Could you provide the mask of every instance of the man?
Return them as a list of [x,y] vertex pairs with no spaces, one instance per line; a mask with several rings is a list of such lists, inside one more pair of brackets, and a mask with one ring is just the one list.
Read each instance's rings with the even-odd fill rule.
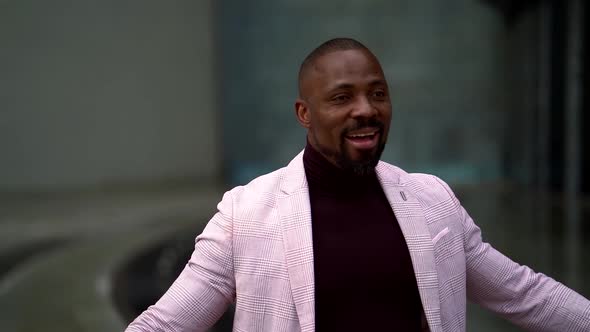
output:
[[482,241],[480,231],[444,182],[432,175],[411,174],[379,160],[387,139],[391,115],[391,105],[387,83],[377,58],[364,46],[355,40],[341,38],[327,41],[312,52],[301,65],[299,76],[299,97],[295,103],[296,118],[307,131],[307,146],[289,165],[227,192],[218,206],[219,210],[196,240],[195,250],[185,269],[164,296],[135,320],[126,331],[202,331],[213,325],[231,303],[236,303],[234,331],[466,331],[466,304],[467,298],[530,331],[590,331],[590,302],[570,289],[548,277],[515,263]]

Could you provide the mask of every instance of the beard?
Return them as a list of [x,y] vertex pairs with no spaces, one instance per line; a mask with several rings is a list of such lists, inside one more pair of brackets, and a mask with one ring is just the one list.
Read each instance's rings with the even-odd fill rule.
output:
[[[383,123],[375,119],[370,119],[363,121],[357,121],[354,126],[343,128],[340,139],[339,152],[329,148],[320,144],[317,139],[319,152],[325,156],[331,157],[341,169],[358,176],[367,176],[375,173],[375,168],[380,159],[385,147],[385,139],[383,136],[383,131],[384,127]],[[380,133],[380,140],[375,150],[365,152],[361,159],[357,160],[354,160],[346,148],[346,136],[349,132],[362,129],[368,127],[378,128]]]
[[380,142],[377,149],[374,153],[370,153],[364,158],[360,160],[353,160],[345,148],[343,142],[340,147],[342,152],[336,160],[338,164],[343,170],[351,172],[355,175],[360,176],[365,176],[370,175],[375,173],[375,168],[378,163],[380,159],[385,146],[385,142]]

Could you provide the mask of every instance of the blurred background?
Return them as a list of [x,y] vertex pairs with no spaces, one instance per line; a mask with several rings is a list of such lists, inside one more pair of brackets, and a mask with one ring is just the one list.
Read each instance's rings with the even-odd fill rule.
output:
[[[323,41],[336,37],[354,37],[367,45],[380,59],[390,84],[394,111],[390,138],[382,159],[413,172],[434,173],[449,182],[475,221],[482,227],[484,239],[514,259],[559,280],[590,298],[590,118],[588,111],[588,71],[585,60],[588,44],[587,6],[584,1],[424,0],[359,0],[337,1],[278,0],[72,1],[0,0],[0,324],[2,331],[119,331],[165,290],[186,262],[198,233],[214,212],[223,192],[288,163],[305,145],[305,133],[294,118],[297,70],[304,57]],[[469,306],[468,331],[519,331],[508,323],[475,306]],[[231,330],[231,309],[215,330]]]

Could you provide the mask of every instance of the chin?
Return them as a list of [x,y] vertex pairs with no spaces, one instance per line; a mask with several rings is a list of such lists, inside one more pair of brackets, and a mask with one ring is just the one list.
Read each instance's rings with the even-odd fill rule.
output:
[[385,146],[386,144],[382,143],[374,149],[367,151],[360,152],[358,151],[353,151],[357,153],[354,159],[350,150],[346,150],[340,157],[337,163],[344,169],[349,170],[358,175],[368,175],[374,173],[374,170],[380,159]]
[[380,159],[381,152],[378,146],[370,150],[360,151],[353,151],[353,153],[349,153],[345,154],[344,158],[348,159],[349,162],[354,163],[362,164],[375,163]]

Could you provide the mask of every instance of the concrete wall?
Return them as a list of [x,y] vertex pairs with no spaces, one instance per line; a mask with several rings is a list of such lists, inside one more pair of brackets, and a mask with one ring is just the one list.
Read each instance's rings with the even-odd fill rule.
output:
[[383,158],[411,171],[432,172],[452,182],[475,182],[517,177],[526,181],[528,169],[532,162],[529,114],[531,99],[521,99],[518,90],[532,86],[529,57],[533,52],[534,21],[508,29],[499,13],[480,0],[419,0],[315,1],[263,0],[247,2],[237,0],[203,1],[65,1],[7,0],[0,2],[0,191],[51,191],[123,183],[147,183],[220,176],[220,166],[225,168],[230,182],[236,184],[285,164],[305,145],[304,131],[296,123],[293,111],[298,66],[307,53],[324,40],[339,36],[351,36],[364,42],[380,57],[392,89],[394,112],[391,136]]
[[66,1],[3,0],[0,4],[0,191],[54,191],[93,187],[107,184],[160,182],[175,179],[211,177],[218,174],[219,148],[215,108],[211,1],[116,1]]
[[288,162],[305,144],[304,131],[298,127],[294,117],[293,104],[296,94],[296,74],[300,63],[308,52],[327,39],[342,36],[355,37],[368,45],[379,57],[390,82],[394,108],[392,132],[383,158],[413,171],[434,172],[453,182],[473,182],[502,179],[503,175],[503,148],[507,143],[504,133],[509,107],[507,77],[509,62],[506,50],[506,28],[500,14],[480,0],[439,0],[295,1],[262,0],[248,3],[237,0],[223,0],[216,25],[219,31],[224,67],[222,75],[224,155],[232,182],[239,183]]

